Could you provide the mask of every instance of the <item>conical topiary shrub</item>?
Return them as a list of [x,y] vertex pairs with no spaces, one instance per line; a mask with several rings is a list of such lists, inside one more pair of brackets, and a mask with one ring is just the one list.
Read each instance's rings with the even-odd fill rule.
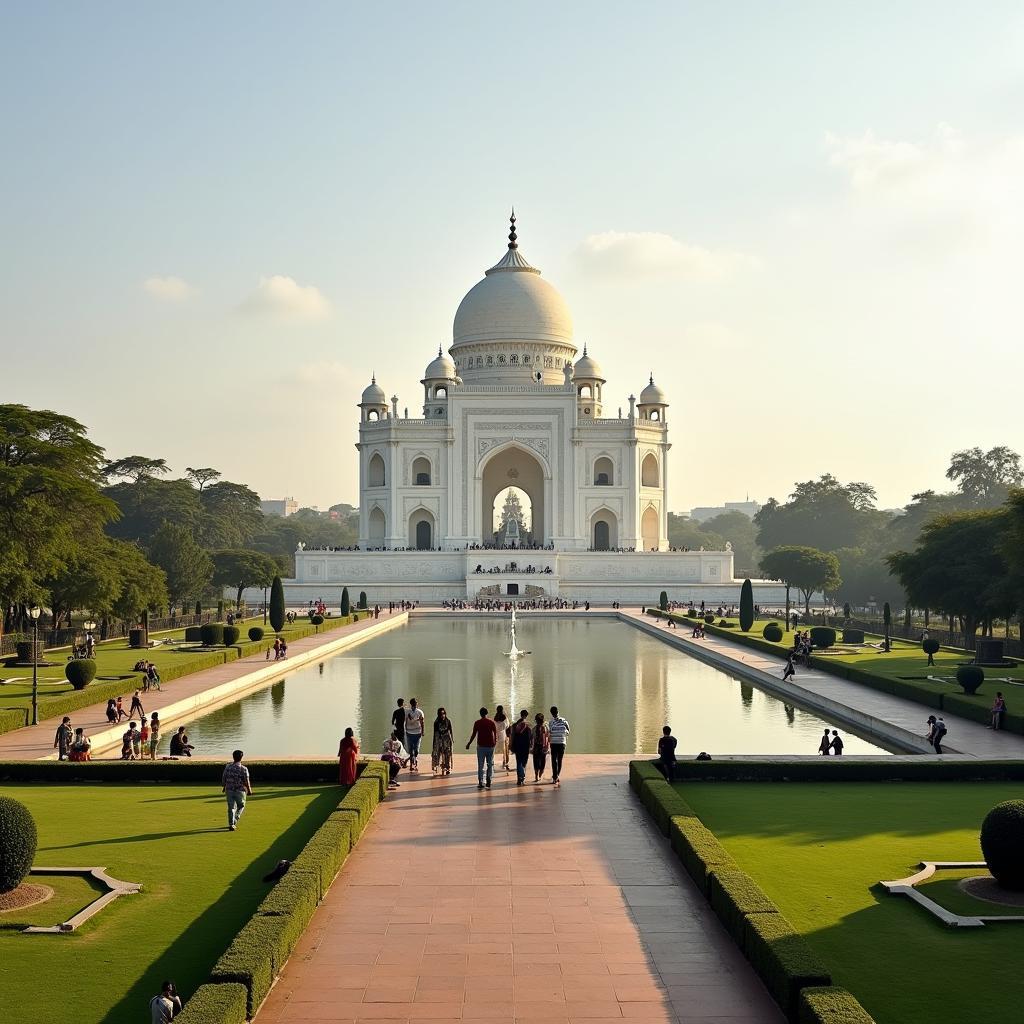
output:
[[343,617],[349,616],[351,612],[350,599],[347,587],[344,587],[342,593],[340,607],[340,612]]
[[37,849],[37,830],[33,818],[25,805],[10,797],[0,797],[0,894],[12,891],[20,885],[31,869]]
[[741,630],[745,632],[749,632],[753,626],[754,620],[754,603],[752,585],[751,580],[748,578],[744,580],[741,589],[739,611],[739,621]]
[[285,622],[285,598],[283,586],[280,576],[275,576],[272,582],[269,606],[269,618],[272,629],[276,632],[280,632]]

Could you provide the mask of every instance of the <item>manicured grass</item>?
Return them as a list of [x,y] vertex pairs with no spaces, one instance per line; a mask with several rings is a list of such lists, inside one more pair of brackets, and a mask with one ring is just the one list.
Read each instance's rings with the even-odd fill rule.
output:
[[1008,924],[977,929],[949,930],[908,899],[886,894],[876,883],[912,874],[921,860],[981,860],[978,836],[981,820],[994,803],[1020,795],[1019,784],[967,783],[802,784],[798,783],[689,783],[676,787],[741,867],[750,874],[826,963],[836,984],[849,988],[880,1024],[958,1024],[972,1020],[1017,1020],[1024,1000],[1024,974],[1012,968],[1024,946],[1024,926]]
[[[215,787],[163,784],[2,785],[0,794],[18,798],[30,808],[40,833],[36,865],[105,866],[114,877],[144,883],[141,894],[122,897],[78,931],[69,935],[27,935],[0,929],[0,973],[3,977],[0,1018],[14,1022],[54,1020],[55,1001],[71,1000],[70,1018],[78,1024],[130,1024],[148,1018],[148,1001],[165,977],[174,980],[185,997],[206,980],[209,970],[270,889],[261,880],[280,858],[294,859],[310,836],[336,807],[343,791],[339,786],[260,785],[259,777],[238,831],[227,832],[224,801]],[[43,919],[47,904],[24,913]]]
[[29,926],[53,926],[69,919],[104,893],[106,889],[90,877],[81,876],[41,875],[33,874],[26,880],[30,883],[46,885],[54,890],[54,895],[45,902],[34,906],[0,915],[0,929],[19,930]]
[[987,877],[987,872],[983,869],[970,869],[961,871],[942,871],[928,881],[916,887],[925,895],[932,899],[951,912],[967,916],[1024,916],[1024,907],[1016,907],[1002,906],[996,903],[975,898],[959,888],[959,880],[979,876]]

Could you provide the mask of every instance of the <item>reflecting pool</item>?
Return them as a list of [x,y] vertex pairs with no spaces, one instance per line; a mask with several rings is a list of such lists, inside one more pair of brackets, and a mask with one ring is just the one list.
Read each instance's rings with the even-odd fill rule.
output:
[[[456,753],[462,749],[480,705],[545,712],[555,703],[571,724],[569,751],[596,753],[654,753],[663,724],[671,725],[681,753],[815,754],[825,721],[678,651],[628,625],[608,619],[526,617],[517,621],[517,646],[533,653],[514,663],[501,653],[508,649],[507,623],[496,619],[416,618],[337,656],[294,672],[275,684],[189,723],[187,731],[198,755],[225,754],[240,746],[251,756],[332,756],[346,726],[353,726],[365,752],[377,753],[386,736],[397,697],[417,697],[428,723],[425,747],[429,750],[430,726],[438,706],[445,706],[455,725]],[[847,754],[885,754],[883,749],[840,728]]]

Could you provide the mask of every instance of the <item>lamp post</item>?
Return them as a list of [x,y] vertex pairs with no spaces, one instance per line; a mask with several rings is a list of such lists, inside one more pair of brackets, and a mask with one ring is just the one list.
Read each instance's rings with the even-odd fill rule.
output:
[[38,623],[41,613],[41,608],[34,605],[28,611],[33,624],[33,637],[32,656],[33,664],[32,687],[32,725],[38,725],[38,674],[37,670],[38,654]]

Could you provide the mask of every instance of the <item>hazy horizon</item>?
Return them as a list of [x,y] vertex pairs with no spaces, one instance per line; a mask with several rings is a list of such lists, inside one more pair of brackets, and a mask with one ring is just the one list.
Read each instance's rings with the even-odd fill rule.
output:
[[457,303],[504,250],[509,204],[516,204],[521,251],[567,297],[577,338],[605,368],[605,414],[613,416],[653,373],[669,399],[671,510],[788,495],[794,483],[827,473],[876,486],[879,508],[903,506],[916,491],[949,488],[943,474],[955,449],[1024,446],[1019,418],[1010,423],[1024,366],[1018,293],[1024,202],[1024,10],[1012,3],[834,7],[807,2],[772,10],[753,3],[563,7],[523,3],[514,12],[463,3],[366,9],[315,3],[295,8],[38,4],[6,11],[0,49],[8,159],[2,163],[1,401],[55,409],[79,418],[113,459],[133,453],[166,458],[176,473],[205,464],[273,499],[292,495],[303,505],[357,504],[357,402],[372,373],[412,416],[421,415],[421,371],[450,336]]

